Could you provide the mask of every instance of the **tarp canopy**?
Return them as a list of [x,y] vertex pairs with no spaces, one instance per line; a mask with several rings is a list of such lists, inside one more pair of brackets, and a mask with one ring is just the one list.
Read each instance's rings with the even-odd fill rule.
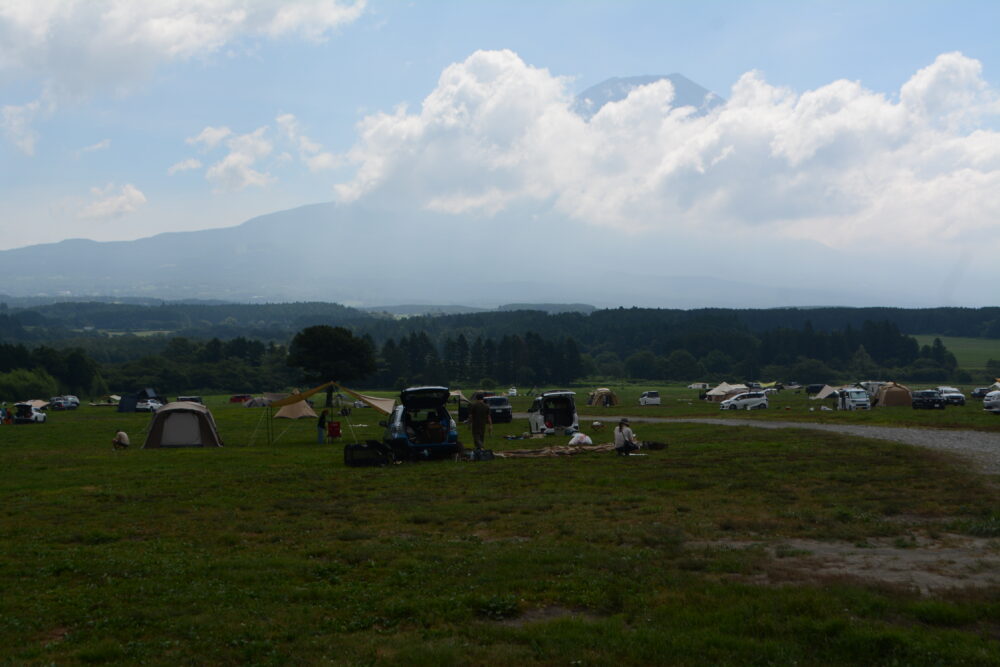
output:
[[449,400],[455,399],[460,403],[464,402],[467,403],[471,403],[471,400],[464,396],[464,394],[459,390],[451,390]]
[[271,404],[272,407],[282,407],[304,400],[336,384],[331,381],[309,390],[288,395],[285,398],[273,400]]
[[340,390],[382,413],[387,415],[391,414],[396,402],[395,398],[385,398],[362,394],[353,390],[347,388],[340,385],[336,385]]
[[822,389],[814,395],[810,397],[810,400],[814,400],[823,399],[830,397],[838,392],[839,388],[833,387],[829,385],[824,385]]
[[30,405],[34,407],[39,410],[43,409],[49,405],[49,402],[44,400],[38,399],[32,399],[30,400],[22,401],[22,403]]
[[[284,408],[301,402],[308,408],[304,401],[308,398],[331,387],[335,388],[347,394],[386,415],[391,414],[396,399],[378,397],[362,394],[331,381],[303,392],[295,393],[271,402],[270,406],[282,408],[274,417],[300,418],[298,417],[291,417],[287,414],[283,414]],[[316,416],[310,407],[311,416]],[[306,413],[299,416],[310,416]]]

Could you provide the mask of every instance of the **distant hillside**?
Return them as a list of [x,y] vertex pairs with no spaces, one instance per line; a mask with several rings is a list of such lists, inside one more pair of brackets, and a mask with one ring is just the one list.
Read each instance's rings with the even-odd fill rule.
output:
[[578,313],[589,314],[598,309],[594,306],[586,304],[543,304],[521,303],[501,305],[497,310],[502,311],[532,310],[543,311],[551,314],[568,313]]
[[703,114],[723,103],[724,99],[680,74],[675,73],[667,75],[653,75],[629,77],[616,77],[608,79],[583,91],[577,96],[573,106],[575,112],[585,118],[589,119],[608,103],[624,100],[633,89],[665,79],[673,84],[675,96],[671,106],[676,107],[690,106],[695,108],[698,115]]

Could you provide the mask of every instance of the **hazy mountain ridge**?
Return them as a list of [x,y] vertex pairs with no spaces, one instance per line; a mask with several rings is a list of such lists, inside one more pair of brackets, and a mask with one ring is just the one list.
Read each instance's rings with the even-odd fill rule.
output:
[[668,75],[652,75],[628,77],[614,77],[588,88],[577,95],[572,108],[578,114],[585,118],[589,119],[608,103],[624,100],[633,89],[665,79],[670,81],[674,88],[675,94],[672,104],[674,108],[688,106],[695,108],[698,116],[725,102],[723,98],[678,73],[673,73]]

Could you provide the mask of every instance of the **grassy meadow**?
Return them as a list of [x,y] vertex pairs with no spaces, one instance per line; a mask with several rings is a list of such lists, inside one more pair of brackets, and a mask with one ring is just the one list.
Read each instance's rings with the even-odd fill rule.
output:
[[[637,424],[641,437],[670,443],[668,449],[626,458],[603,454],[476,463],[429,462],[368,469],[345,468],[341,443],[316,445],[314,421],[275,422],[277,439],[269,445],[261,427],[261,411],[209,398],[226,447],[212,450],[140,450],[148,414],[120,415],[104,407],[52,414],[48,424],[0,428],[0,661],[9,664],[767,664],[1000,664],[1000,598],[996,586],[972,585],[988,562],[970,562],[969,579],[932,591],[861,576],[824,574],[820,561],[825,544],[875,551],[887,547],[902,554],[973,539],[992,552],[1000,551],[1000,504],[995,483],[940,453],[829,433],[685,424]],[[665,406],[639,409],[635,398],[645,387],[625,388],[616,415],[721,416],[717,407],[686,401],[691,391],[664,387]],[[971,404],[928,416],[903,409],[880,419],[989,429],[1000,425]],[[489,444],[497,451],[563,443],[566,439],[505,440],[525,430],[524,420],[497,426]],[[734,416],[821,418],[801,396],[789,395],[786,407]],[[359,439],[379,437],[377,412],[360,408],[349,418]],[[132,434],[133,449],[114,454],[109,441],[118,426]],[[581,408],[581,419],[603,412]]]
[[954,354],[961,368],[973,370],[980,370],[985,368],[987,362],[991,359],[1000,360],[1000,340],[995,339],[926,335],[912,335],[921,346],[932,345],[934,338],[940,338],[947,349]]

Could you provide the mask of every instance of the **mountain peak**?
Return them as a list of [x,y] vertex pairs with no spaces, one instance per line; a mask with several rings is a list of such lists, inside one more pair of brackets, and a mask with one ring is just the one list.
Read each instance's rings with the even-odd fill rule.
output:
[[678,73],[665,75],[649,75],[626,77],[613,77],[586,89],[577,96],[572,108],[576,113],[588,120],[600,110],[606,103],[624,100],[633,89],[666,79],[670,81],[674,87],[675,95],[673,102],[674,107],[690,106],[695,108],[699,116],[724,102],[723,98]]

